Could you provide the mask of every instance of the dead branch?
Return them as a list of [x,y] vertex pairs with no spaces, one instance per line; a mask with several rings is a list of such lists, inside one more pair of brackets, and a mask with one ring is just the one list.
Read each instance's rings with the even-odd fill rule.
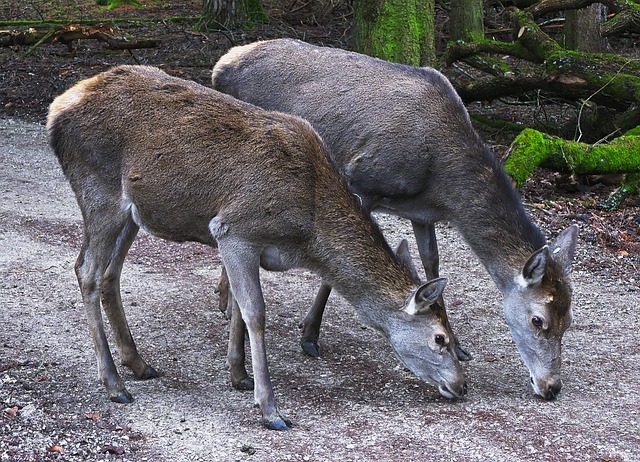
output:
[[465,102],[491,100],[510,95],[518,95],[534,89],[539,89],[559,97],[577,100],[593,96],[592,100],[598,104],[619,110],[627,110],[631,104],[640,104],[640,63],[614,54],[595,54],[566,51],[553,40],[535,23],[532,14],[513,8],[509,10],[516,37],[513,43],[489,41],[450,44],[445,57],[448,65],[460,59],[468,63],[470,57],[480,54],[507,54],[513,57],[536,64],[544,63],[544,66],[518,66],[517,71],[510,71],[500,75],[493,74],[487,78],[474,80],[466,83],[453,82]]
[[148,39],[132,40],[125,37],[116,37],[111,27],[103,25],[90,25],[68,24],[66,25],[43,25],[37,28],[31,27],[25,30],[0,30],[0,46],[31,46],[36,47],[43,43],[58,43],[69,44],[75,40],[92,39],[104,42],[111,49],[124,50],[159,47],[160,41],[156,39]]

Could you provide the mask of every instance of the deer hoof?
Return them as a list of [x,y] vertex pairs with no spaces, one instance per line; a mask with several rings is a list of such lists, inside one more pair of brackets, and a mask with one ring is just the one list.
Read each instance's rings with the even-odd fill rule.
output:
[[456,344],[454,348],[457,358],[461,361],[469,361],[473,359],[472,355],[469,354],[469,353],[462,349],[460,345]]
[[267,428],[272,430],[285,431],[291,428],[292,424],[289,420],[285,419],[278,415],[275,419],[270,420],[264,419],[262,424]]
[[132,403],[134,399],[132,395],[125,389],[124,390],[117,392],[114,394],[110,394],[109,399],[114,402],[125,404]]
[[148,366],[139,374],[135,374],[137,379],[141,380],[145,380],[157,378],[159,377],[159,373],[153,367],[149,366]]
[[252,378],[248,377],[245,378],[236,382],[232,382],[232,385],[235,389],[243,391],[250,391],[254,389],[254,382]]
[[319,345],[315,342],[304,342],[304,340],[301,344],[303,351],[308,355],[312,357],[318,357],[320,356],[320,352]]

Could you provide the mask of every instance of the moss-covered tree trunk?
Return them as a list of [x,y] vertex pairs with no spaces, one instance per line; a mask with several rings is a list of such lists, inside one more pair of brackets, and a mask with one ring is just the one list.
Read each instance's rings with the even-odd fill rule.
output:
[[203,18],[199,26],[200,29],[218,29],[221,27],[244,27],[250,25],[256,21],[266,21],[268,18],[260,0],[203,0]]
[[466,42],[473,41],[479,41],[484,39],[484,25],[483,21],[484,11],[484,4],[483,0],[451,0],[450,3],[451,10],[450,15],[450,36],[451,40],[461,40]]
[[434,16],[435,0],[354,0],[354,37],[356,50],[362,53],[390,61],[418,66],[435,64],[435,47]]

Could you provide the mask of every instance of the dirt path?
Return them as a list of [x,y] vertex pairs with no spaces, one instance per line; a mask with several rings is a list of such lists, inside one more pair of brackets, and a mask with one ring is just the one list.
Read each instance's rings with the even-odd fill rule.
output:
[[[251,394],[232,390],[225,367],[226,322],[218,309],[214,288],[220,270],[216,253],[202,246],[170,244],[142,235],[135,244],[123,273],[123,295],[133,332],[142,353],[164,375],[155,381],[139,382],[123,370],[127,386],[137,400],[129,406],[110,403],[96,377],[95,361],[72,267],[80,244],[80,217],[72,194],[47,146],[43,126],[11,120],[0,121],[0,461],[64,460],[203,461],[253,460],[368,461],[640,461],[640,331],[640,276],[622,281],[604,278],[579,262],[602,258],[601,250],[581,240],[576,259],[574,324],[565,336],[564,366],[565,386],[559,400],[548,403],[534,397],[500,311],[501,298],[489,278],[453,230],[439,226],[443,273],[451,277],[447,291],[452,321],[465,346],[476,358],[465,367],[471,389],[464,402],[449,402],[401,368],[384,340],[370,329],[362,329],[352,309],[340,298],[332,297],[321,339],[324,354],[319,360],[306,357],[299,348],[297,326],[319,283],[315,276],[302,271],[263,275],[268,306],[268,336],[271,371],[281,409],[296,425],[292,431],[281,433],[261,429]],[[406,224],[382,216],[381,223],[393,244],[409,232]],[[50,452],[58,445],[64,452]]]

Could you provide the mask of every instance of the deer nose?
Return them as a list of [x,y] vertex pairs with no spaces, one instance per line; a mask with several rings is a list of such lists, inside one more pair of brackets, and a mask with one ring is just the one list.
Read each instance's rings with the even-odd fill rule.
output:
[[560,391],[562,387],[562,381],[558,380],[551,384],[550,384],[544,396],[545,400],[554,400],[560,392]]
[[453,388],[451,384],[448,384],[444,382],[440,383],[439,389],[442,395],[448,397],[449,399],[460,398],[467,394],[468,389],[466,381],[465,381],[460,388],[457,387]]

